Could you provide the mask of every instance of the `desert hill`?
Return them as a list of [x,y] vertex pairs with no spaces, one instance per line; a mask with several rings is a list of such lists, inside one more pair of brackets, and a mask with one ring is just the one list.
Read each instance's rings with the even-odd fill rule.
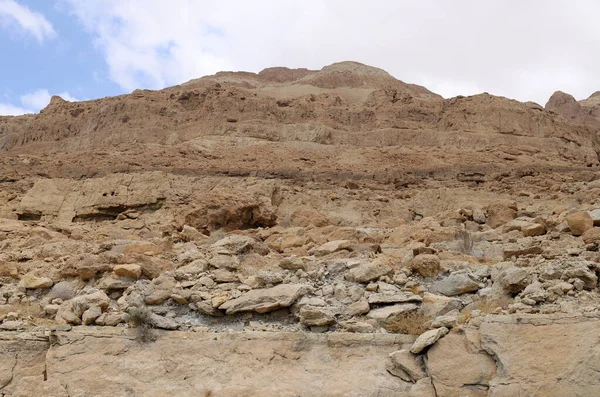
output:
[[315,70],[274,67],[258,72],[222,72],[158,91],[138,90],[126,95],[72,103],[55,96],[40,114],[0,118],[0,395],[89,396],[153,395],[210,396],[374,396],[448,397],[600,395],[598,342],[600,335],[600,200],[600,94],[581,101],[557,91],[544,106],[486,94],[445,99],[423,87],[403,82],[380,69],[354,62],[341,62]]

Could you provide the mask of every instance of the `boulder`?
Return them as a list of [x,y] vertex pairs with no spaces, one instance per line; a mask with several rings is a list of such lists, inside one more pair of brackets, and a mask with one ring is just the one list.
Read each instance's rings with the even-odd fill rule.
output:
[[410,352],[414,354],[419,354],[428,347],[432,345],[449,332],[448,328],[443,327],[434,329],[427,331],[420,335],[410,348]]
[[327,326],[335,323],[336,321],[334,316],[330,310],[321,307],[303,306],[300,310],[299,314],[300,316],[300,324],[307,326]]
[[227,315],[246,311],[254,311],[260,313],[270,312],[281,308],[290,306],[299,298],[308,292],[307,286],[299,284],[282,284],[271,288],[251,290],[238,298],[230,300],[221,305],[218,309],[226,310]]
[[88,325],[94,323],[98,317],[102,314],[102,309],[98,306],[91,306],[91,307],[84,311],[82,315],[82,321],[83,325]]
[[424,367],[422,356],[416,356],[407,350],[400,350],[389,354],[389,360],[386,366],[387,371],[393,375],[398,377],[407,382],[414,382],[427,377]]
[[500,287],[505,291],[512,294],[516,294],[522,291],[531,282],[531,278],[528,271],[522,268],[512,266],[500,272],[495,281],[494,284],[496,284]]
[[594,221],[592,217],[588,212],[584,211],[578,211],[570,213],[566,216],[566,220],[570,229],[571,233],[576,236],[583,235],[585,232],[594,227]]
[[479,285],[466,274],[453,274],[432,284],[430,291],[448,296],[454,296],[476,291],[479,289]]
[[377,279],[382,276],[390,274],[393,270],[393,261],[389,258],[383,257],[379,257],[368,263],[363,263],[354,268],[349,271],[349,277],[352,281],[364,283]]
[[54,283],[50,278],[46,277],[38,277],[32,273],[27,273],[20,278],[19,286],[27,289],[44,289],[52,287]]
[[423,254],[415,257],[408,263],[408,267],[413,271],[424,277],[433,277],[439,274],[440,270],[440,260],[437,255],[427,254]]
[[589,211],[588,212],[590,215],[592,217],[594,226],[600,226],[600,209],[597,209]]
[[244,254],[253,251],[255,251],[263,255],[268,254],[268,249],[265,245],[250,237],[242,235],[238,235],[232,234],[218,241],[211,245],[211,248],[216,250],[223,249],[233,254],[238,255]]
[[131,278],[135,279],[139,279],[142,274],[142,270],[140,265],[134,264],[120,264],[122,265],[117,265],[113,268],[113,272],[118,276]]
[[600,243],[600,227],[596,227],[589,229],[583,233],[582,238],[582,239],[586,245],[587,244]]
[[505,224],[511,221],[517,217],[517,202],[510,200],[502,200],[489,204],[486,210],[486,221],[489,226],[493,228],[496,228]]
[[488,396],[488,389],[489,383],[496,373],[496,366],[492,357],[484,352],[469,347],[467,339],[464,334],[450,333],[440,340],[427,351],[427,366],[429,375],[434,383],[439,396],[460,396],[464,395],[473,396]]
[[405,303],[414,302],[412,303],[422,302],[422,298],[421,296],[410,293],[397,292],[399,293],[373,293],[369,295],[368,300],[368,304],[382,304],[401,303]]
[[373,309],[367,314],[367,317],[380,321],[386,322],[387,321],[392,321],[406,314],[414,311],[418,309],[417,304],[399,304]]
[[345,250],[351,250],[351,242],[348,240],[336,240],[334,241],[329,241],[314,249],[314,254],[317,256],[324,256],[338,251]]
[[365,300],[362,299],[358,301],[351,304],[347,306],[345,310],[345,314],[349,316],[355,316],[365,314],[369,312],[370,311],[370,307],[369,303]]

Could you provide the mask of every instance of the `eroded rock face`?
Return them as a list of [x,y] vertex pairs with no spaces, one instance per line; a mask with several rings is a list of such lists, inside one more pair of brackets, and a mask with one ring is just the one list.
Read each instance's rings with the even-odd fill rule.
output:
[[[99,385],[80,364],[95,340],[110,341],[97,364],[106,378],[122,377],[110,392],[152,396],[148,383],[160,393],[243,395],[404,395],[415,396],[528,395],[536,381],[506,371],[500,359],[530,351],[536,357],[535,342],[521,337],[496,355],[503,331],[484,333],[503,320],[517,336],[526,325],[561,326],[561,333],[572,335],[571,326],[597,317],[600,305],[598,237],[598,167],[600,104],[598,93],[579,103],[565,94],[554,95],[547,108],[485,94],[445,99],[421,87],[400,82],[382,70],[352,62],[341,62],[318,71],[275,68],[259,73],[222,73],[159,91],[137,90],[128,96],[73,103],[56,98],[40,114],[0,119],[0,330],[9,332],[7,339],[49,343],[48,360],[62,347],[64,356],[45,364],[47,374],[14,362],[30,356],[7,346],[6,368],[15,368],[14,375],[0,375],[4,395],[97,395]],[[570,373],[557,374],[555,368],[529,360],[532,378],[550,376],[566,396],[594,386],[581,379],[593,377],[594,365],[573,365]],[[201,359],[195,373],[186,373],[183,362],[171,358],[195,349],[195,334],[207,332],[220,349]],[[288,331],[299,338],[292,347],[280,345],[269,354],[270,339],[252,339],[257,331],[276,339]],[[150,340],[177,340],[147,353],[128,343],[134,340]],[[65,364],[82,376],[75,387],[60,369],[50,376],[53,367]],[[322,332],[329,350],[316,343],[305,356],[303,342]],[[212,385],[228,385],[231,389],[191,390],[200,375]],[[349,348],[357,347],[365,368],[343,365],[354,360]],[[223,364],[229,357],[240,366],[244,379]],[[64,333],[74,325],[98,334]],[[387,338],[411,339],[387,349]],[[330,366],[339,379],[322,381]],[[113,368],[120,359],[144,361]],[[286,376],[270,383],[281,364]],[[417,354],[407,352],[418,335]],[[459,366],[447,364],[454,353]],[[559,331],[548,331],[561,344]],[[562,379],[582,376],[568,385]],[[244,337],[226,339],[235,331]]]
[[307,292],[307,287],[303,285],[294,285],[284,284],[268,289],[259,289],[250,291],[246,293],[239,298],[227,301],[218,307],[230,314],[246,311],[254,311],[260,313],[264,313],[276,310],[280,308],[291,306],[296,300]]

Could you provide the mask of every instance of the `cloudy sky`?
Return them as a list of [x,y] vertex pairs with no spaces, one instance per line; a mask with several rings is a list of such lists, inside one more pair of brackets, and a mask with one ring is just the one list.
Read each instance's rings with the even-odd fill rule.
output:
[[0,0],[0,114],[19,114],[38,111],[47,105],[52,94],[70,100],[83,100],[129,92],[136,88],[158,89],[222,70],[245,70],[257,72],[269,66],[307,67],[314,69],[342,60],[352,60],[383,68],[402,81],[423,85],[445,97],[485,92],[544,104],[553,91],[560,89],[582,100],[600,88],[600,1],[596,0],[451,0],[211,0]]

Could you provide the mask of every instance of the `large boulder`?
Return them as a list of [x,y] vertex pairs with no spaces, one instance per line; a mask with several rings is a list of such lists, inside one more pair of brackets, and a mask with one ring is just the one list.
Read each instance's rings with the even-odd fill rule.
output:
[[584,211],[579,211],[570,213],[566,216],[566,220],[573,235],[578,236],[583,235],[585,232],[594,227],[594,221],[592,217],[588,212]]
[[363,263],[350,270],[348,278],[356,282],[365,283],[379,278],[380,277],[391,273],[393,269],[393,260],[385,257],[379,257],[368,263]]
[[517,202],[510,200],[502,200],[489,204],[486,210],[486,221],[489,226],[493,228],[496,228],[505,224],[511,221],[517,217]]
[[433,277],[439,274],[440,270],[440,260],[438,256],[433,254],[422,254],[415,257],[408,263],[408,267],[413,271],[424,277]]
[[430,290],[435,293],[440,293],[447,296],[453,296],[476,291],[479,289],[478,283],[474,281],[466,274],[453,274],[432,284]]
[[226,310],[226,314],[232,314],[240,312],[251,311],[262,313],[270,312],[285,307],[289,307],[299,298],[308,292],[307,286],[299,284],[282,284],[271,288],[251,290],[240,297],[226,302],[219,306],[219,309]]

